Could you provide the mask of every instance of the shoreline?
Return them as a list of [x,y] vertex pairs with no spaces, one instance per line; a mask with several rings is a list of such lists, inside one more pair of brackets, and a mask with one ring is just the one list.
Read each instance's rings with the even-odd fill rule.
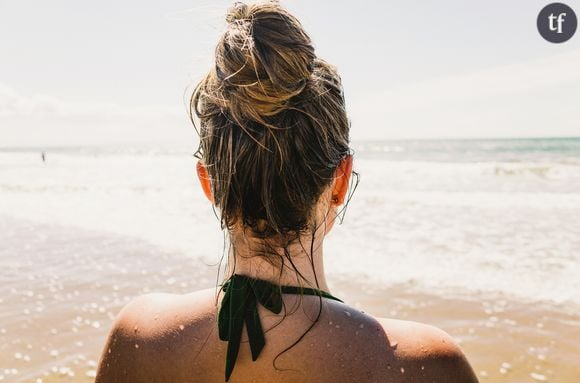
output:
[[[3,219],[0,223],[3,234],[10,227],[19,226],[17,230],[1,240],[13,247],[0,252],[3,271],[0,290],[0,381],[23,382],[35,381],[44,382],[88,382],[93,380],[99,357],[112,321],[123,306],[136,296],[149,292],[186,293],[203,288],[214,287],[217,267],[179,253],[165,251],[142,240],[80,229]],[[329,274],[329,279],[333,292],[354,307],[376,316],[418,321],[439,327],[452,335],[464,350],[481,382],[528,382],[532,381],[569,382],[580,377],[580,367],[577,363],[580,347],[574,340],[580,339],[580,309],[577,305],[527,301],[500,294],[440,291],[436,293],[424,292],[408,283],[384,287],[358,282],[358,278]]]

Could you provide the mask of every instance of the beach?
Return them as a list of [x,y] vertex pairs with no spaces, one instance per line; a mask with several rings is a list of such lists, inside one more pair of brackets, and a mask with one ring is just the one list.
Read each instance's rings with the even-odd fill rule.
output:
[[[364,142],[355,145],[355,168],[362,176],[341,224],[336,227],[325,242],[325,264],[332,293],[355,307],[373,315],[419,321],[438,326],[457,339],[482,382],[580,382],[580,228],[580,139],[530,139],[526,140],[488,140]],[[114,317],[125,304],[138,295],[154,292],[185,293],[218,285],[224,238],[215,215],[196,184],[194,151],[187,148],[68,147],[64,148],[0,148],[0,382],[93,382],[98,360]]]

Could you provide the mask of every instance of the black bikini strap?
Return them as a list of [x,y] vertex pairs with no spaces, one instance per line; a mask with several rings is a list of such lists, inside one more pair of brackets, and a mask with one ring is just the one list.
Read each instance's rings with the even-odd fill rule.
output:
[[343,301],[323,291],[311,288],[292,286],[279,286],[266,281],[237,274],[233,274],[220,288],[225,292],[218,315],[219,338],[228,342],[225,371],[226,383],[229,379],[235,364],[240,346],[241,334],[244,322],[246,324],[253,361],[258,357],[265,344],[265,339],[257,309],[258,302],[270,311],[277,314],[281,312],[283,304],[282,293],[313,295],[324,297],[342,302]]
[[320,296],[334,300],[338,301],[343,302],[342,300],[324,291],[316,289],[303,287],[291,286],[285,286],[280,286],[282,293],[291,294],[298,294],[309,295]]

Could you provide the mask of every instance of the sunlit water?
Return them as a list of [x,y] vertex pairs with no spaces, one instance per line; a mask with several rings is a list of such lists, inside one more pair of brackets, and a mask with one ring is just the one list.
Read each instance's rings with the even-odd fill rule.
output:
[[[518,375],[525,381],[558,381],[558,369],[566,369],[565,355],[580,351],[565,343],[561,351],[547,339],[564,342],[565,334],[579,325],[580,283],[580,139],[553,139],[543,140],[418,141],[360,143],[355,146],[355,168],[361,175],[360,183],[349,204],[343,224],[334,229],[325,245],[326,269],[335,288],[359,306],[370,305],[378,314],[435,322],[456,334],[475,353],[487,341],[486,330],[495,326],[522,345],[511,350],[534,359],[524,368],[514,359],[490,360],[480,357],[479,377],[493,381]],[[109,148],[0,149],[0,381],[91,381],[105,334],[119,308],[136,295],[152,291],[184,292],[214,285],[224,240],[216,217],[197,186],[193,149]],[[460,299],[462,310],[439,310],[431,304],[440,300],[444,306],[451,299]],[[501,309],[510,316],[493,312],[497,301],[518,303]],[[541,340],[519,335],[522,329]],[[378,289],[386,294],[368,300]],[[46,150],[46,162],[41,161],[40,150]],[[386,295],[398,297],[397,304]],[[534,319],[535,314],[549,317]]]

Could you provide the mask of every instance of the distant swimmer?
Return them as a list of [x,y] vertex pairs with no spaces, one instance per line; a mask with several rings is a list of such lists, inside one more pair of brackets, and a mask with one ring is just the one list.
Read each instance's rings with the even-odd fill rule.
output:
[[43,162],[46,162],[46,156],[44,151],[42,152],[41,153],[41,157]]

